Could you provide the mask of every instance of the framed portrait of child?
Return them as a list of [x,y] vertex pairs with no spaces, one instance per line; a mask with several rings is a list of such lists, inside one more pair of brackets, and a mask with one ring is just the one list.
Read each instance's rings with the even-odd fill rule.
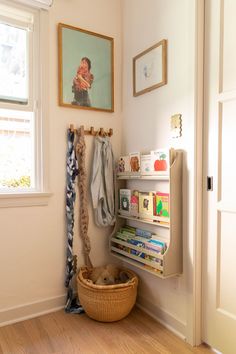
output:
[[114,112],[114,42],[113,38],[65,24],[59,23],[58,28],[59,70],[59,105],[66,107],[101,111]]

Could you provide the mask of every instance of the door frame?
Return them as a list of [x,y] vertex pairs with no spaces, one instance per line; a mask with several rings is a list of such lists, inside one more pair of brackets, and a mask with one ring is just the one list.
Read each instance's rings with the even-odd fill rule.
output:
[[203,173],[204,147],[204,128],[203,130],[204,122],[204,47],[205,25],[205,0],[196,0],[195,4],[196,16],[195,56],[196,60],[195,65],[195,125],[195,171],[196,171],[194,187],[194,219],[195,223],[194,232],[194,247],[193,254],[194,258],[193,277],[193,345],[200,345],[202,342],[202,271],[202,260],[203,226],[202,220],[203,212],[203,191],[206,186]]

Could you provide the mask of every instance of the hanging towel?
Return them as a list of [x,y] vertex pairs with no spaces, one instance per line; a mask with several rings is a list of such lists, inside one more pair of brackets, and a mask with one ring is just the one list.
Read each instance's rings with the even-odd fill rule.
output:
[[95,139],[94,155],[93,159],[91,183],[92,205],[93,203],[95,221],[96,225],[105,227],[107,226],[114,225],[115,221],[115,198],[114,193],[115,187],[114,164],[114,160],[112,148],[109,137],[101,137],[97,136]]

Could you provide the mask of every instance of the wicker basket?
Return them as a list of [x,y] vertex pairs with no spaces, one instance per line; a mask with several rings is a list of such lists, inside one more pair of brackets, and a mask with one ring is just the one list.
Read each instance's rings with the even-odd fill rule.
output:
[[92,319],[103,322],[110,322],[117,321],[127,316],[135,304],[137,293],[138,278],[132,271],[125,269],[131,279],[126,283],[111,285],[95,285],[88,278],[89,272],[87,267],[81,267],[77,279],[77,284],[79,299],[87,315]]

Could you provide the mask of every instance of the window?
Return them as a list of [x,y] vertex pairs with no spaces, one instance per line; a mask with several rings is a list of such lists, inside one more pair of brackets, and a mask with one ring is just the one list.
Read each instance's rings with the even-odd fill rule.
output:
[[40,90],[39,55],[39,10],[13,5],[9,1],[0,4],[0,194],[13,194],[39,192],[43,191],[42,171],[41,140],[41,118],[42,112],[39,94]]

